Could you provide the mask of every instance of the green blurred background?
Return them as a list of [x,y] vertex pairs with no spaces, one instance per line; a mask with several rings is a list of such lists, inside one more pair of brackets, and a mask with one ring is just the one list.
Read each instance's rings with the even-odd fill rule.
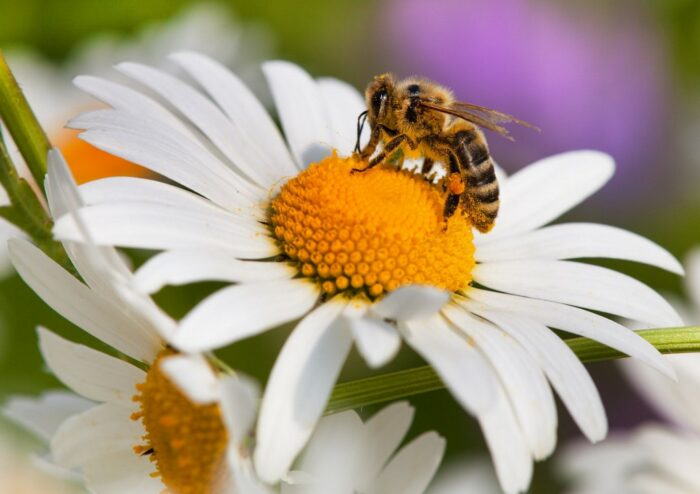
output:
[[[456,1],[278,0],[261,0],[253,2],[230,1],[217,4],[235,16],[235,26],[255,27],[257,35],[238,49],[255,59],[261,51],[256,43],[264,44],[267,57],[288,59],[303,65],[312,75],[339,77],[362,89],[372,75],[390,70],[402,75],[421,73],[453,86],[458,98],[493,106],[531,121],[544,129],[540,135],[517,134],[517,144],[494,142],[494,156],[510,172],[552,152],[588,146],[610,152],[618,160],[618,175],[598,198],[589,201],[568,218],[607,223],[631,229],[662,244],[680,258],[700,241],[700,197],[697,191],[700,157],[700,2],[693,0],[551,2],[547,1]],[[109,34],[113,39],[129,42],[148,24],[167,21],[194,2],[179,0],[122,0],[114,3],[83,0],[0,0],[0,48],[28,48],[51,63],[58,73],[72,63],[86,41]],[[14,274],[0,281],[0,403],[10,394],[34,394],[60,384],[45,371],[36,346],[35,326],[42,324],[71,339],[99,346],[50,310]],[[419,408],[412,435],[433,428],[448,438],[448,457],[486,452],[476,423],[444,392],[433,392],[410,400]],[[625,429],[654,416],[627,388],[611,363],[591,365],[591,370],[602,391],[612,428]],[[226,362],[264,381],[289,328],[281,328],[220,352]],[[202,284],[182,289],[165,289],[157,298],[171,313],[179,316],[217,285]],[[605,263],[637,277],[661,291],[682,293],[682,280],[661,271],[626,263]],[[538,464],[531,493],[561,492],[561,486],[552,474],[551,461]],[[345,368],[342,381],[371,374],[355,354]],[[562,443],[580,436],[562,409],[560,430]],[[420,364],[417,356],[405,349],[387,371]],[[249,79],[264,96],[261,79],[253,74]],[[66,68],[63,84],[75,76]],[[133,253],[138,263],[143,253]]]

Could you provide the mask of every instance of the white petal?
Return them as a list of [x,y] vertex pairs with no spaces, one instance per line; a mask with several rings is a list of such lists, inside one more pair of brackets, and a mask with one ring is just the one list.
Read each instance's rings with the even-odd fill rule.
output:
[[371,491],[372,494],[420,494],[424,493],[440,464],[446,444],[444,439],[434,432],[427,432],[413,440],[394,456],[381,473]]
[[234,445],[240,446],[250,433],[254,424],[260,396],[260,387],[253,379],[243,375],[229,376],[221,378],[221,404],[222,418],[226,424],[228,432],[231,436],[231,440]]
[[672,478],[679,482],[693,487],[692,491],[696,491],[700,486],[700,473],[697,469],[697,458],[700,451],[700,439],[695,435],[684,433],[678,433],[660,425],[652,425],[642,428],[637,438],[639,446],[647,451],[650,463],[650,470],[655,471],[664,476]]
[[498,163],[494,162],[494,168],[496,177],[499,183],[500,184],[504,184],[509,177],[508,176],[506,172]]
[[446,386],[467,411],[476,415],[484,412],[492,406],[495,395],[496,379],[489,365],[482,356],[466,339],[461,337],[442,319],[438,315],[429,319],[418,321],[410,321],[406,323],[408,330],[405,335],[407,343],[428,362],[432,365]]
[[556,444],[557,413],[553,395],[544,375],[532,357],[511,337],[490,324],[481,321],[469,315],[461,308],[449,306],[443,312],[457,327],[473,338],[477,346],[493,366],[499,376],[505,392],[513,408],[529,447],[535,459],[543,459],[551,454]]
[[488,242],[476,249],[475,255],[477,262],[489,262],[520,259],[545,260],[554,259],[592,258],[596,257],[629,260],[656,266],[678,274],[683,274],[683,269],[679,262],[667,251],[644,237],[622,229],[605,225],[581,223],[570,223],[550,226],[516,236],[503,238]]
[[73,79],[74,85],[101,101],[115,109],[139,115],[146,115],[155,119],[163,121],[183,134],[194,137],[191,130],[179,119],[161,105],[146,95],[126,86],[101,78],[88,75],[80,75]]
[[352,332],[358,350],[370,367],[375,368],[381,367],[392,359],[398,353],[401,344],[401,340],[400,336],[394,327],[385,322],[370,316],[365,317],[345,318]]
[[449,301],[450,296],[449,292],[430,286],[410,285],[398,289],[391,292],[378,302],[371,307],[372,312],[386,319],[393,319],[399,321],[418,319],[424,319],[437,314],[441,307]]
[[264,192],[244,180],[212,154],[206,147],[162,122],[145,116],[134,115],[117,110],[98,110],[75,118],[68,124],[73,128],[88,129],[79,136],[90,144],[111,154],[141,165],[169,178],[206,197],[222,207],[232,210],[243,208],[247,210],[264,198]]
[[43,328],[38,328],[39,344],[41,352],[48,366],[62,382],[78,393],[92,400],[124,405],[133,406],[132,398],[136,392],[135,386],[145,380],[145,373],[133,365],[82,345],[75,344],[58,336]]
[[494,229],[487,235],[477,235],[476,241],[486,243],[501,237],[531,230],[548,223],[577,205],[595,192],[610,179],[614,170],[614,163],[611,157],[606,154],[595,151],[575,151],[552,156],[530,165],[508,178],[501,189],[501,208]]
[[48,171],[45,180],[45,187],[47,194],[47,199],[52,218],[56,218],[68,213],[76,210],[83,205],[69,167],[59,150],[54,148],[48,151],[47,160],[47,165]]
[[491,321],[513,337],[537,360],[575,421],[591,442],[601,441],[607,433],[607,421],[603,405],[594,383],[583,365],[567,345],[544,325],[528,318],[501,311],[473,307],[474,312]]
[[300,169],[306,168],[308,164],[319,161],[330,154],[333,141],[333,137],[330,130],[318,85],[303,69],[291,63],[282,61],[271,61],[263,64],[263,70],[273,95],[279,116],[287,141]]
[[696,311],[700,309],[700,248],[695,248],[688,255],[686,261],[687,270],[686,285],[686,289],[696,309]]
[[221,392],[219,380],[204,357],[198,354],[178,354],[159,360],[160,369],[163,373],[174,384],[192,401],[197,404],[207,404],[218,402],[221,396]]
[[658,472],[651,470],[647,471],[635,472],[625,484],[625,488],[629,488],[635,494],[695,494],[698,490],[698,486],[691,486],[681,483],[676,479],[663,472]]
[[500,386],[498,384],[493,408],[479,416],[479,420],[487,445],[492,457],[501,488],[507,494],[514,494],[526,491],[531,481],[533,470],[533,463],[527,443],[518,425],[510,405]]
[[157,69],[141,64],[129,62],[117,64],[116,69],[122,73],[143,84],[161,96],[201,131],[228,160],[235,172],[241,172],[256,183],[266,188],[281,177],[276,174],[260,173],[263,168],[258,167],[254,156],[243,151],[248,147],[248,142],[239,135],[239,130],[223,113],[213,102],[191,86],[171,75]]
[[155,336],[144,331],[112,304],[105,300],[64,270],[37,248],[25,240],[11,239],[8,246],[13,263],[24,280],[48,305],[85,331],[125,354],[144,361],[151,361],[160,349],[160,342]]
[[617,494],[624,491],[624,486],[628,480],[625,472],[632,471],[645,462],[646,453],[634,444],[633,437],[624,433],[611,433],[606,440],[593,446],[585,441],[577,440],[567,445],[557,456],[555,460],[556,470],[562,473],[562,477],[575,481],[576,488],[575,493],[584,494]]
[[198,249],[166,251],[151,258],[138,270],[135,277],[136,287],[146,293],[153,293],[158,291],[166,285],[180,285],[207,280],[250,283],[260,281],[280,280],[292,278],[298,273],[293,267],[285,263],[272,262],[243,261],[236,258],[231,251],[217,248],[211,248],[203,247]]
[[158,478],[149,475],[155,471],[154,465],[147,456],[137,456],[130,448],[114,453],[94,458],[84,468],[85,484],[91,492],[97,494],[123,494],[127,493],[150,494],[161,494],[166,488]]
[[[160,335],[167,337],[171,335],[174,328],[174,321],[149,298],[135,292],[132,286],[132,274],[121,255],[112,247],[97,247],[79,209],[84,204],[69,168],[59,151],[50,150],[48,160],[48,171],[45,183],[49,205],[54,216],[65,213],[71,217],[74,222],[79,243],[64,243],[65,248],[73,264],[85,283],[110,307],[129,322],[120,324],[129,327],[131,332],[142,332],[142,340],[151,342],[148,346],[160,347]],[[112,324],[115,328],[120,325]]]
[[70,392],[62,391],[48,391],[38,397],[18,396],[13,396],[2,406],[2,414],[31,432],[41,439],[48,442],[58,429],[61,423],[73,415],[81,413],[94,406],[95,403],[78,396]]
[[288,471],[295,457],[306,443],[323,411],[334,384],[350,349],[352,340],[350,334],[335,324],[344,304],[332,301],[324,304],[304,318],[294,330],[282,349],[270,375],[262,402],[257,431],[257,447],[255,453],[255,465],[260,478],[269,483],[275,483]]
[[[322,100],[323,100],[333,139],[332,144],[341,156],[349,156],[352,152],[356,142],[357,134],[356,124],[359,114],[365,110],[364,99],[354,87],[340,80],[329,78],[320,78],[318,84]],[[361,139],[361,147],[365,144],[369,137],[369,126],[365,126],[363,130],[363,139]]]
[[442,468],[427,492],[429,494],[503,494],[498,484],[493,467],[486,458],[481,458],[473,459],[468,457],[450,461],[445,468]]
[[132,448],[139,443],[140,439],[144,434],[143,426],[138,422],[130,419],[131,410],[125,407],[111,404],[101,404],[70,418],[61,425],[51,441],[51,452],[56,463],[67,468],[74,468],[83,466],[93,458]]
[[[0,218],[0,279],[4,279],[14,273],[14,268],[10,258],[9,253],[6,247],[9,239],[16,238],[28,238],[27,234],[18,227]],[[0,191],[3,189],[0,186]]]
[[113,249],[101,249],[94,246],[89,230],[82,220],[79,209],[84,206],[84,202],[79,192],[71,171],[61,152],[54,148],[48,152],[48,170],[45,181],[45,187],[51,215],[55,219],[67,214],[75,216],[76,226],[80,230],[81,240],[87,246],[64,245],[71,260],[88,286],[104,294],[113,292],[110,286],[114,284],[114,277],[128,277],[129,272],[123,261]]
[[[231,470],[231,474],[227,480],[229,484],[223,487],[231,489],[222,492],[241,494],[279,494],[279,491],[263,484],[258,478],[249,459],[238,457],[236,461],[230,460],[229,463]],[[236,456],[239,453],[229,449],[229,458]]]
[[237,131],[228,137],[236,147],[240,147],[240,152],[246,154],[247,161],[254,163],[259,170],[268,180],[275,181],[283,177],[296,174],[297,170],[293,160],[276,125],[263,106],[248,88],[229,70],[214,60],[198,53],[190,52],[175,53],[169,57],[183,67],[203,87],[226,114]]
[[[301,491],[307,494],[324,494],[329,491],[334,492],[351,494],[357,492],[365,492],[363,483],[364,472],[359,468],[361,461],[368,452],[369,448],[367,432],[358,414],[354,411],[346,411],[324,417],[319,421],[298,465],[298,471],[308,475],[309,486],[310,491]],[[304,478],[297,473],[292,478],[297,482],[304,482]]]
[[359,469],[369,481],[374,480],[379,474],[391,456],[398,448],[409,429],[414,416],[414,409],[408,402],[402,401],[387,406],[370,418],[364,425],[369,443],[367,450],[363,452],[362,462],[364,466]]
[[216,292],[205,299],[190,312],[181,322],[180,328],[172,343],[179,348],[189,351],[202,351],[222,346],[254,335],[289,321],[299,318],[312,308],[318,298],[318,289],[311,283],[299,280],[276,280],[272,281],[230,286]]
[[[469,298],[499,310],[503,310],[522,315],[535,320],[547,326],[590,338],[635,358],[658,370],[668,376],[673,378],[674,372],[666,359],[649,343],[634,332],[614,321],[591,312],[563,304],[521,297],[478,289],[470,289],[468,293]],[[470,303],[466,302],[465,307],[471,307]]]
[[633,360],[620,361],[618,365],[628,380],[653,408],[671,422],[681,427],[693,430],[700,431],[700,396],[698,392],[700,385],[700,361],[697,354],[690,354],[667,355],[663,357],[675,370],[679,380],[675,383],[670,383],[665,377]]
[[[106,203],[150,202],[179,209],[192,210],[214,215],[221,215],[224,210],[207,199],[199,195],[180,187],[154,180],[131,177],[110,177],[87,182],[79,187],[81,196],[86,204],[91,205]],[[242,214],[239,221],[243,221],[247,218]]]
[[[232,214],[222,212],[218,215],[185,209],[145,202],[106,203],[89,206],[81,210],[82,217],[89,227],[95,242],[99,245],[115,245],[151,249],[182,249],[208,247],[217,247],[230,250],[238,256],[249,258],[260,258],[269,257],[276,254],[278,250],[262,225],[255,226],[241,220]],[[54,235],[62,240],[80,241],[81,237],[79,229],[71,216],[64,216],[57,221],[54,227]]]
[[227,210],[207,199],[179,187],[151,180],[126,177],[113,177],[90,182],[81,186],[81,193],[86,194],[86,202],[95,206],[124,205],[138,204],[171,209],[179,214],[201,214],[223,219],[234,224],[251,228],[260,226],[260,208]]
[[567,261],[502,261],[504,262],[479,264],[473,270],[474,280],[485,286],[501,291],[573,305],[609,313],[663,327],[676,327],[684,325],[671,305],[652,289],[635,279],[612,270],[592,265]]

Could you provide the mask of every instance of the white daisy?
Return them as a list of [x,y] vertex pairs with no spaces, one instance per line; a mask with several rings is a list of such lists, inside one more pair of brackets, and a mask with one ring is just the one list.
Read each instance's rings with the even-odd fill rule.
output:
[[[621,368],[640,393],[670,424],[653,423],[642,425],[632,432],[616,435],[597,447],[581,444],[572,445],[562,456],[561,467],[565,474],[576,481],[572,492],[583,494],[650,494],[654,493],[683,494],[694,494],[700,491],[700,474],[697,467],[700,456],[700,355],[690,353],[666,356],[678,376],[678,383],[671,383],[632,361],[621,362]],[[681,313],[688,314],[686,321],[690,324],[700,322],[700,250],[695,250],[687,263],[688,279],[688,292],[694,304],[693,308],[680,308]]]
[[[97,243],[162,250],[139,270],[136,279],[141,289],[152,293],[165,285],[214,279],[233,283],[205,299],[182,320],[172,343],[183,351],[207,351],[257,334],[288,321],[301,320],[281,351],[265,391],[257,433],[256,461],[259,475],[268,482],[280,480],[304,445],[321,414],[353,341],[369,365],[376,368],[392,359],[403,340],[432,364],[456,399],[479,420],[506,492],[525,490],[530,481],[533,460],[547,457],[555,447],[557,418],[551,383],[586,436],[594,442],[604,438],[608,428],[599,395],[583,365],[551,328],[591,337],[672,375],[669,366],[649,343],[619,324],[590,310],[639,319],[657,326],[677,326],[681,321],[671,306],[649,287],[616,271],[564,259],[594,257],[629,259],[681,273],[682,268],[666,250],[635,234],[609,226],[581,223],[544,226],[598,190],[613,175],[613,162],[607,155],[590,151],[567,153],[537,162],[502,182],[502,209],[495,228],[486,236],[473,231],[464,215],[455,215],[443,229],[441,191],[416,175],[384,166],[363,175],[349,172],[360,164],[349,157],[355,140],[355,120],[365,106],[359,92],[335,78],[314,80],[298,66],[278,61],[264,64],[287,143],[259,102],[231,72],[209,58],[192,52],[170,56],[202,89],[148,66],[131,63],[118,64],[117,69],[141,86],[135,89],[94,77],[78,77],[77,84],[114,108],[78,116],[70,125],[86,130],[80,137],[96,147],[154,170],[189,190],[141,179],[113,178],[86,184],[82,189],[89,206],[81,211]],[[75,222],[68,216],[57,221],[55,232],[60,239],[79,240]]]
[[[75,132],[64,128],[65,121],[90,108],[96,108],[95,101],[74,87],[71,82],[76,75],[85,73],[105,75],[109,73],[114,62],[127,59],[159,64],[173,50],[192,49],[206,53],[243,72],[251,83],[260,80],[258,62],[269,55],[272,37],[260,26],[238,23],[231,16],[227,8],[215,4],[205,3],[192,6],[168,21],[148,25],[127,39],[102,34],[85,42],[68,61],[58,66],[25,48],[11,47],[4,50],[11,68],[53,145],[58,146],[71,166],[76,180],[81,183],[100,177],[127,175],[144,176],[148,171],[133,164],[97,150],[77,139]],[[0,218],[0,276],[9,275],[12,271],[5,247],[7,238],[25,237],[21,229]],[[35,185],[16,146],[9,140],[8,145],[11,157],[23,176]],[[9,198],[0,186],[0,205],[9,205]]]
[[364,423],[355,411],[348,411],[326,417],[320,420],[306,450],[294,471],[290,472],[281,486],[281,494],[423,494],[439,466],[445,447],[445,440],[434,432],[425,432],[397,451],[412,422],[413,408],[405,402],[398,402],[383,409]]
[[[64,246],[84,284],[62,268],[30,243],[21,239],[9,240],[10,256],[19,274],[44,301],[67,319],[125,356],[121,359],[69,341],[43,328],[39,328],[39,346],[46,362],[54,374],[77,394],[92,401],[88,409],[84,402],[49,395],[33,402],[26,399],[10,401],[6,412],[42,436],[49,437],[52,461],[66,469],[81,469],[87,488],[96,493],[161,493],[166,486],[171,492],[215,492],[215,488],[249,482],[256,484],[245,444],[258,405],[247,381],[237,377],[218,379],[203,357],[196,355],[178,355],[165,343],[175,330],[175,322],[158,308],[149,297],[133,290],[133,277],[115,249],[96,247],[86,240],[90,236],[75,212],[82,203],[69,171],[59,152],[51,151],[46,186],[49,206],[53,215],[68,214],[78,219],[76,224],[84,236],[82,243],[65,242]],[[184,387],[196,400],[188,399],[179,388]],[[235,490],[244,494],[263,491]]]

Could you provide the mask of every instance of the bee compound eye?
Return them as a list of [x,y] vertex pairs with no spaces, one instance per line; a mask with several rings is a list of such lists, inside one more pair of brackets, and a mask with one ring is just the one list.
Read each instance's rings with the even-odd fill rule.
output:
[[387,92],[385,88],[381,88],[375,92],[372,98],[372,106],[375,113],[379,113],[381,109],[387,98]]

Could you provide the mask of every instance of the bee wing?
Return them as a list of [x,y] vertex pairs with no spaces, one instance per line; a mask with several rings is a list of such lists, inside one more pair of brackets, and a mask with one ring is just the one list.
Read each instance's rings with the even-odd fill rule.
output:
[[510,115],[494,110],[464,102],[454,102],[448,107],[443,106],[429,102],[423,100],[422,105],[433,110],[452,115],[496,132],[509,139],[513,140],[506,128],[498,124],[505,123],[515,123],[539,131],[540,129],[535,126]]

